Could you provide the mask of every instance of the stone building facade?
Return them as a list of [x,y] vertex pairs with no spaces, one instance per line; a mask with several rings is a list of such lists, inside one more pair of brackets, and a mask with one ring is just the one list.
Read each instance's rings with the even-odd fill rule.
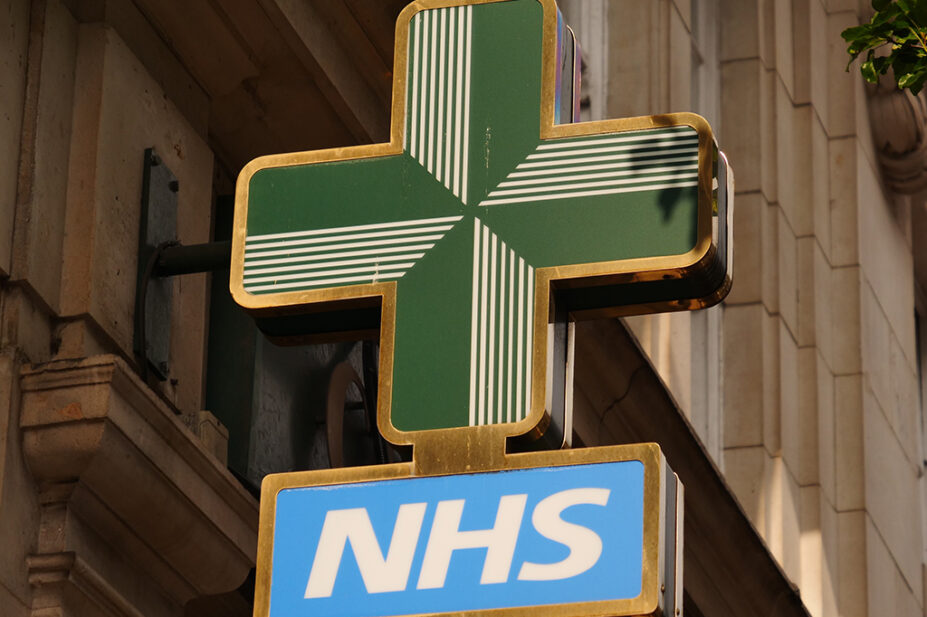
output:
[[[257,530],[255,486],[263,472],[324,465],[314,447],[291,443],[274,419],[314,399],[285,394],[295,378],[280,369],[298,360],[322,375],[334,358],[358,358],[357,346],[308,350],[284,358],[229,306],[222,271],[171,277],[162,326],[148,334],[169,351],[162,371],[152,371],[136,352],[140,227],[146,151],[152,148],[176,179],[176,241],[188,246],[225,238],[234,179],[243,164],[258,155],[380,141],[388,132],[394,22],[405,0],[243,0],[187,3],[174,0],[5,0],[0,7],[0,534],[0,615],[14,617],[248,615]],[[686,485],[686,611],[693,615],[925,616],[927,493],[924,432],[927,290],[927,105],[887,87],[867,88],[847,64],[839,31],[867,17],[865,0],[562,0],[562,7],[585,49],[584,120],[692,110],[708,118],[737,175],[734,288],[723,305],[706,311],[583,323],[578,329],[575,401],[575,436],[584,446],[652,439],[659,442]]]

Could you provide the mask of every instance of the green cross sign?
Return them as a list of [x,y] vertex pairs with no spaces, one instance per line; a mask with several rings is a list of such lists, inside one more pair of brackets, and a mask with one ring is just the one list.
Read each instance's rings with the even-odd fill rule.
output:
[[[574,124],[556,124],[559,16],[553,0],[418,0],[401,13],[397,30],[391,142],[383,144],[271,156],[252,161],[238,180],[231,288],[236,301],[253,312],[271,335],[331,338],[379,329],[381,347],[379,419],[381,432],[392,441],[409,443],[422,431],[490,426],[510,436],[531,431],[550,413],[552,325],[558,320],[705,307],[723,298],[730,286],[727,232],[728,171],[705,120],[691,113]],[[713,241],[713,210],[717,206],[721,213]]]

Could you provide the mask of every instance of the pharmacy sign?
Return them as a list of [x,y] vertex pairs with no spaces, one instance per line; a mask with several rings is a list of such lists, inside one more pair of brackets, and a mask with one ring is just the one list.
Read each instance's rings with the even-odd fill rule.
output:
[[[266,334],[320,340],[361,335],[380,337],[378,428],[391,443],[414,445],[414,460],[399,476],[484,472],[511,469],[512,457],[504,453],[506,437],[568,430],[555,411],[569,405],[568,354],[556,332],[576,319],[706,307],[721,300],[730,288],[730,173],[704,118],[686,113],[575,124],[579,56],[553,0],[418,0],[398,17],[390,139],[389,143],[260,157],[244,168],[237,186],[231,288],[235,300],[254,314]],[[410,613],[490,609],[410,603]],[[328,485],[345,479],[337,473],[298,481]],[[271,481],[275,493],[295,487],[292,479]],[[560,466],[555,452],[533,462]],[[263,573],[269,582],[271,557]]]

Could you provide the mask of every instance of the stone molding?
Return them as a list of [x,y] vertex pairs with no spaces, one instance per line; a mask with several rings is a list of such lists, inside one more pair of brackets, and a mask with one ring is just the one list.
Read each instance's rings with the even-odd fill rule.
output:
[[869,115],[872,127],[872,134],[880,164],[887,187],[897,195],[909,195],[917,193],[927,188],[927,101],[923,92],[916,97],[907,90],[899,90],[890,76],[883,76],[878,84],[866,84],[869,101]]
[[[24,457],[37,483],[41,508],[37,552],[26,560],[34,593],[33,615],[69,615],[100,614],[132,617],[182,614],[182,607],[193,598],[233,591],[243,582],[255,560],[258,504],[155,394],[117,356],[103,355],[76,361],[60,361],[24,368],[21,374],[21,425]],[[138,580],[155,583],[140,590]]]

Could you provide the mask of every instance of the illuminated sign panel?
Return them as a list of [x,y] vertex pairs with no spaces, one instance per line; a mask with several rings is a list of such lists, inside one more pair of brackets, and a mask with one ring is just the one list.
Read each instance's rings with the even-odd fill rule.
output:
[[231,291],[237,302],[250,311],[266,334],[282,341],[374,337],[380,342],[376,428],[391,443],[414,446],[411,463],[272,475],[263,482],[255,602],[255,617],[387,617],[430,614],[507,617],[675,616],[682,606],[682,488],[655,444],[524,453],[507,452],[508,438],[525,436],[549,444],[569,443],[573,343],[571,325],[575,320],[701,308],[720,302],[730,289],[733,176],[704,119],[689,113],[576,123],[580,54],[553,0],[418,0],[402,11],[397,27],[391,131],[389,143],[261,157],[242,170],[236,192]]
[[328,483],[331,473],[310,472],[270,476],[263,489],[262,519],[273,520],[270,588],[266,595],[269,616],[322,615],[333,617],[379,617],[502,610],[514,615],[537,606],[577,615],[614,614],[650,614],[662,606],[676,606],[677,565],[681,557],[681,489],[654,444],[585,449],[563,453],[558,465],[535,467],[551,458],[549,453],[510,455],[506,471],[421,477],[408,476],[413,466],[406,464],[342,470],[336,483]]

